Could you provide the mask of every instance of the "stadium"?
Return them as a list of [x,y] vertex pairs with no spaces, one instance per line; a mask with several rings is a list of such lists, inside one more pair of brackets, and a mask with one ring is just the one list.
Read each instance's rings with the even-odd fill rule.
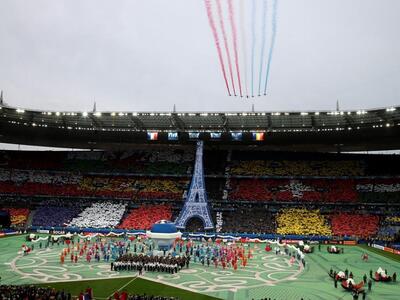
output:
[[[255,109],[254,101],[220,110],[198,109],[196,97],[188,98],[195,110],[159,109],[161,102],[148,102],[149,110],[123,110],[114,98],[103,111],[94,104],[93,109],[71,109],[68,100],[47,104],[49,97],[31,104],[1,93],[0,100],[0,288],[0,299],[84,299],[148,300],[223,299],[236,300],[377,299],[398,300],[400,292],[397,276],[400,270],[400,106],[384,103],[379,109],[367,103],[355,109],[323,109],[317,104],[310,109]],[[249,26],[253,37],[270,32],[271,43],[260,44],[260,53],[252,56],[253,64],[261,63],[259,81],[249,84],[258,72],[239,73],[246,65],[236,44],[248,37],[240,32],[239,1],[205,1],[205,18],[209,23],[219,56],[211,65],[218,70],[219,62],[223,72],[217,87],[228,90],[226,99],[267,96],[274,89],[273,70],[269,73],[277,30],[277,1],[254,1],[258,6],[240,7],[253,12],[259,23]],[[220,54],[225,34],[224,19],[228,34],[232,29],[231,54]],[[14,77],[11,66],[8,75],[0,75],[0,81],[15,95],[24,95],[4,78]],[[210,96],[205,105],[213,108],[214,97]],[[201,84],[196,91],[213,91]],[[197,74],[186,78],[189,86]],[[1,58],[11,53],[0,49]],[[144,83],[132,83],[136,90]],[[166,82],[173,86],[173,76]],[[265,15],[255,15],[264,9]],[[53,88],[46,83],[44,90]],[[266,50],[270,46],[269,59]]]

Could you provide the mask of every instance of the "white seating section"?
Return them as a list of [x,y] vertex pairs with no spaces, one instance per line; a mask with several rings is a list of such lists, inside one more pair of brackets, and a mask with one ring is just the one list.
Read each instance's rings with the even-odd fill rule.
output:
[[69,226],[76,227],[101,228],[113,228],[117,226],[120,222],[126,209],[126,205],[122,204],[101,202],[99,203],[95,203],[81,212],[79,216],[73,219],[69,224]]

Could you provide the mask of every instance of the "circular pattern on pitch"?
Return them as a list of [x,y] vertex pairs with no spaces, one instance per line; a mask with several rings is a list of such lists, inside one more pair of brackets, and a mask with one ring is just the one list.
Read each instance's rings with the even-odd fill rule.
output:
[[216,268],[214,265],[204,266],[199,263],[191,263],[190,268],[181,270],[178,274],[179,278],[177,276],[168,274],[162,276],[152,273],[146,273],[144,277],[166,284],[176,286],[198,292],[213,294],[214,295],[225,292],[236,292],[243,289],[259,288],[265,286],[274,286],[284,281],[291,281],[296,280],[297,276],[303,271],[303,267],[297,262],[291,264],[289,260],[289,256],[283,255],[276,255],[272,253],[267,253],[262,249],[255,249],[253,258],[249,260],[246,267],[239,267],[236,271],[232,268],[223,269],[220,265]]

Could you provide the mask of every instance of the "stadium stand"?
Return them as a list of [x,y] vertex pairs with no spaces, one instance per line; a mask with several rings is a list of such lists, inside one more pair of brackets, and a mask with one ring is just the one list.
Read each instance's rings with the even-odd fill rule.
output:
[[234,151],[232,156],[231,169],[232,175],[261,176],[359,176],[365,174],[365,161],[352,157],[344,160],[343,156],[339,156],[326,154],[304,153],[284,153],[257,151]]
[[[398,232],[398,202],[400,198],[400,179],[396,168],[399,164],[397,157],[377,155],[328,154],[318,153],[295,153],[237,150],[224,150],[209,148],[204,153],[205,181],[215,223],[217,212],[221,223],[220,231],[229,232],[303,234],[329,234],[331,228],[326,220],[331,220],[333,235],[356,235],[362,237],[380,237],[386,240],[393,240]],[[153,147],[118,152],[96,151],[34,152],[0,151],[0,199],[2,206],[14,209],[11,214],[14,225],[26,227],[29,214],[32,210],[32,225],[39,227],[62,227],[67,225],[99,227],[103,226],[133,229],[147,229],[159,218],[173,220],[181,207],[188,188],[193,167],[194,152],[193,147]],[[118,206],[121,210],[111,223],[100,218],[95,219],[95,214],[107,209],[106,203]],[[300,214],[295,208],[304,205],[309,208],[303,216],[318,224],[314,231],[300,221]],[[188,229],[202,231],[202,221],[190,220]],[[355,214],[353,229],[340,224]],[[354,229],[363,222],[370,224],[367,230]],[[336,214],[338,210],[349,215]],[[389,214],[393,219],[384,219]],[[292,216],[295,221],[287,222]]]
[[[85,291],[81,291],[79,295],[72,296],[71,293],[67,292],[63,290],[58,290],[54,288],[46,287],[40,287],[33,285],[0,285],[0,299],[25,299],[29,300],[34,299],[47,300],[51,300],[55,299],[59,300],[80,299],[93,299],[93,291],[89,286]],[[148,294],[129,294],[124,291],[116,291],[113,294],[114,299],[141,300],[179,300],[179,298],[171,297],[167,297]]]
[[125,211],[126,205],[122,204],[106,202],[96,202],[82,211],[78,216],[72,219],[68,225],[73,227],[77,227],[84,228],[82,227],[93,228],[113,228],[117,226],[120,222]]
[[135,209],[131,210],[129,214],[127,214],[121,223],[117,228],[128,229],[143,229],[147,230],[151,228],[152,225],[158,221],[163,220],[172,220],[172,210],[170,205],[166,205],[160,204],[162,205],[143,205]]
[[26,223],[28,219],[30,212],[30,210],[26,208],[6,208],[2,210],[4,210],[9,212],[11,221],[11,225],[16,226],[24,226]]
[[290,208],[288,209],[284,209],[278,213],[276,217],[277,227],[277,233],[282,234],[312,235],[331,235],[332,232],[324,216],[320,212],[319,210],[309,210],[301,208]]
[[264,208],[257,207],[253,207],[250,205],[242,205],[231,211],[226,211],[222,212],[223,223],[222,228],[222,232],[228,232],[235,233],[233,232],[255,233],[259,233],[263,234],[268,233],[273,233],[276,231],[275,216],[270,212]]
[[357,202],[357,195],[353,180],[329,179],[306,179],[302,180],[274,179],[236,179],[231,181],[233,188],[229,195],[229,199],[243,201],[264,201],[301,202],[305,201],[332,202]]
[[46,205],[45,200],[36,210],[33,216],[32,225],[40,227],[62,227],[71,222],[73,218],[77,216],[81,213],[82,209],[79,205],[62,206],[58,206]]
[[379,222],[379,216],[348,213],[338,213],[331,216],[332,231],[334,235],[341,236],[348,236],[367,237],[375,235],[377,233]]

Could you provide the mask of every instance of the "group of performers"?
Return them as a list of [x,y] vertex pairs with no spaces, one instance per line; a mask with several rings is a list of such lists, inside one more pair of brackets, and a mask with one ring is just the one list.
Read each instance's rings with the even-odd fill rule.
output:
[[140,276],[143,270],[153,272],[164,272],[172,274],[176,273],[186,265],[188,268],[189,264],[190,257],[172,257],[171,255],[165,256],[149,256],[141,254],[125,254],[118,258],[115,262],[111,262],[111,270],[118,271],[138,271]]
[[[392,276],[387,275],[387,271],[380,268],[373,274],[373,270],[370,270],[370,280],[365,273],[363,277],[363,280],[358,283],[355,282],[354,277],[352,272],[347,269],[344,271],[340,271],[336,272],[331,267],[329,275],[332,279],[333,277],[335,288],[337,288],[338,281],[344,289],[349,291],[353,293],[353,297],[358,300],[358,295],[361,294],[364,300],[366,296],[366,291],[364,290],[364,286],[367,285],[369,291],[371,291],[372,285],[372,280],[377,281],[381,281],[385,282],[392,281],[396,281],[397,276],[395,271]],[[362,257],[363,260],[368,260],[367,254],[363,254]]]
[[239,266],[246,267],[247,263],[253,256],[252,248],[248,247],[247,252],[245,246],[240,243],[223,243],[218,240],[214,242],[210,240],[208,241],[204,241],[200,244],[195,244],[191,241],[185,241],[181,240],[176,242],[173,248],[173,255],[177,253],[184,253],[186,257],[193,257],[193,261],[201,263],[204,267],[206,264],[209,268],[211,262],[217,269],[220,265],[223,269],[232,267],[236,271]]
[[387,282],[394,281],[394,283],[397,279],[397,275],[395,271],[392,276],[388,275],[386,268],[384,271],[380,266],[374,274],[374,276],[372,276],[372,269],[370,272],[370,276],[374,281],[378,281]]
[[[69,238],[61,238],[57,241],[49,240],[45,242],[45,247],[49,247],[57,245],[62,247],[59,258],[62,265],[69,261],[74,264],[80,261],[92,262],[90,261],[113,263],[113,270],[117,271],[124,270],[137,270],[167,272],[175,273],[185,265],[189,266],[189,261],[207,266],[214,265],[215,269],[221,267],[222,269],[231,268],[236,271],[239,267],[245,268],[250,260],[253,256],[253,250],[249,244],[221,242],[223,240],[205,240],[196,243],[190,240],[178,240],[174,242],[173,246],[168,253],[163,252],[154,253],[154,244],[151,239],[143,238],[126,237],[122,238],[108,237],[73,237]],[[141,269],[136,263],[140,261]],[[175,269],[175,262],[179,266]],[[173,267],[169,268],[171,261]]]
[[340,248],[333,245],[334,246],[329,246],[327,247],[327,251],[330,253],[337,254],[344,253],[344,248]]
[[[364,276],[363,281],[362,281],[357,284],[355,283],[353,273],[347,269],[344,271],[334,271],[331,267],[329,274],[329,275],[332,279],[333,277],[335,289],[336,288],[337,288],[338,281],[344,289],[352,293],[353,295],[353,299],[358,299],[358,297],[361,293],[363,299],[366,299],[366,293],[364,289],[364,285],[367,284],[367,280],[366,275]],[[368,288],[369,292],[371,290],[372,282],[370,279],[368,282]]]

